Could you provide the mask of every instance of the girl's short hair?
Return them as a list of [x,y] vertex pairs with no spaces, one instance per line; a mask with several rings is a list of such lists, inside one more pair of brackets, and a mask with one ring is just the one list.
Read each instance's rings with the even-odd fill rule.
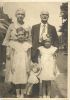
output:
[[[20,31],[25,32],[25,29],[22,27],[20,27],[16,29],[16,31],[18,34],[16,35],[20,35],[19,34]],[[24,33],[23,32],[23,34],[24,34]]]
[[[17,34],[16,35],[16,36],[21,35],[22,35],[23,33],[24,37],[28,38],[29,36],[29,32],[24,29],[23,27],[20,27],[16,29]],[[22,34],[20,34],[20,31],[22,31]]]

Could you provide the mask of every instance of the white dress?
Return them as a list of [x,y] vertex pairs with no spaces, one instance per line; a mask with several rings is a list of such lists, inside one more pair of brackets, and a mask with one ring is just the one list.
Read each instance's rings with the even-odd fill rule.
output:
[[57,48],[52,46],[49,48],[48,49],[42,46],[40,47],[39,48],[41,55],[40,64],[39,62],[41,69],[42,67],[42,70],[39,76],[40,80],[54,80],[58,71],[55,60],[53,57],[53,55],[57,49]]
[[17,41],[10,41],[9,44],[10,47],[13,48],[14,52],[12,59],[12,67],[14,70],[13,74],[11,71],[9,77],[9,81],[14,83],[15,84],[26,84],[27,82],[28,75],[27,74],[27,67],[29,64],[28,65],[29,60],[28,62],[29,59],[28,58],[27,51],[30,47],[31,49],[31,44],[30,44],[27,42],[21,43]]
[[32,70],[30,73],[30,75],[28,79],[28,83],[36,84],[40,82],[39,81],[37,77],[36,72],[35,74]]
[[27,31],[30,33],[28,34],[31,34],[30,29],[30,27],[24,23],[25,24],[21,25],[16,21],[18,20],[14,21],[15,22],[11,24],[8,29],[4,40],[2,45],[3,45],[7,47],[6,50],[6,55],[10,53],[10,59],[7,59],[6,57],[6,65],[5,78],[5,82],[9,83],[10,82],[9,77],[10,72],[12,64],[13,54],[13,50],[9,48],[9,46],[8,45],[11,39],[13,41],[17,39],[16,34],[17,34],[16,31],[17,28],[22,27]]

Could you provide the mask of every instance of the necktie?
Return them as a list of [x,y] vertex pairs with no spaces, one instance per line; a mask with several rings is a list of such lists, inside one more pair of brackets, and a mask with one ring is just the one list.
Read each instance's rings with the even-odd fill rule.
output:
[[46,25],[44,23],[43,27],[41,36],[43,33],[45,33],[45,27]]
[[43,40],[43,36],[45,32],[45,29],[46,25],[44,24],[42,28],[41,38],[41,42]]

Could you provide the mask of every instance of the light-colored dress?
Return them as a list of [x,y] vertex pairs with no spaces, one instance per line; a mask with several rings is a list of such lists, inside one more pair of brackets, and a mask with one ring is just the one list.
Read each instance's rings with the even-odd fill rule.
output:
[[24,23],[25,24],[21,25],[19,23],[18,24],[16,20],[15,22],[10,25],[7,32],[4,40],[2,45],[3,45],[7,47],[6,50],[6,54],[9,54],[10,52],[10,59],[6,59],[6,65],[5,78],[5,82],[9,82],[9,76],[11,68],[12,60],[13,55],[13,51],[10,47],[9,49],[8,42],[9,44],[10,40],[15,41],[17,39],[15,35],[17,34],[16,31],[17,28],[22,27],[26,30],[28,30],[30,34],[30,27]]
[[26,84],[27,82],[28,75],[27,75],[29,63],[27,62],[29,62],[28,59],[29,61],[28,57],[27,52],[30,47],[31,49],[31,44],[30,44],[27,42],[21,43],[17,41],[10,41],[8,45],[14,50],[12,60],[12,67],[10,68],[14,69],[14,70],[13,74],[11,71],[9,77],[9,81],[14,83],[15,84]]
[[38,48],[40,51],[41,57],[39,65],[42,69],[42,70],[39,76],[40,80],[54,80],[57,75],[58,72],[59,74],[59,72],[56,65],[56,61],[53,56],[53,55],[57,49],[57,48],[52,46],[49,48],[48,49],[42,46]]
[[35,84],[39,83],[38,76],[37,78],[36,72],[35,74],[32,70],[30,73],[30,75],[28,79],[28,83]]

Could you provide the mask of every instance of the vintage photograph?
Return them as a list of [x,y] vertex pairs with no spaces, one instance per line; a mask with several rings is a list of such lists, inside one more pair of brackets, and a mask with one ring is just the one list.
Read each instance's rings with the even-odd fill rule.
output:
[[0,98],[67,98],[67,90],[68,78],[68,2],[0,2]]

